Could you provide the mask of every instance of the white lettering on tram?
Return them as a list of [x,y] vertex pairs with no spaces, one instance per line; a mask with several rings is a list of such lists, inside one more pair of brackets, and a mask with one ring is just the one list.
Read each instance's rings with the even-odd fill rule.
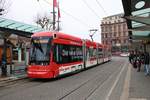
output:
[[84,63],[79,63],[81,64],[76,64],[68,66],[61,66],[59,69],[59,75],[60,75],[72,72],[79,70],[81,70],[83,67],[82,68],[83,64]]

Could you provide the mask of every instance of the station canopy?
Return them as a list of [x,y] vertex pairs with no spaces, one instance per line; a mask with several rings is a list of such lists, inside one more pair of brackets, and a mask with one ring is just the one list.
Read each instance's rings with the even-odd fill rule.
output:
[[125,12],[124,19],[125,17],[127,19],[127,23],[129,31],[129,35],[131,36],[133,40],[148,40],[149,42],[150,38],[150,0],[122,0],[124,11]]
[[39,27],[23,23],[8,19],[0,17],[0,33],[1,37],[8,34],[15,34],[21,36],[27,37],[31,37],[32,34],[36,32],[38,32],[45,31],[45,30]]

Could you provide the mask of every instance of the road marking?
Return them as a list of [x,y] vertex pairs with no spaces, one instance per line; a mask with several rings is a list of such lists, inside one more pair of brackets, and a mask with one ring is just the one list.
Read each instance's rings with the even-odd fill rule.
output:
[[[131,65],[128,65],[128,69],[126,75],[124,84],[123,91],[121,95],[120,100],[130,100],[128,99],[129,97],[129,89],[131,76]],[[132,99],[135,100],[137,99]]]
[[122,68],[116,79],[109,92],[107,95],[105,100],[109,100],[110,96],[111,96],[112,92],[116,86],[123,71],[124,70],[127,63],[125,63]]

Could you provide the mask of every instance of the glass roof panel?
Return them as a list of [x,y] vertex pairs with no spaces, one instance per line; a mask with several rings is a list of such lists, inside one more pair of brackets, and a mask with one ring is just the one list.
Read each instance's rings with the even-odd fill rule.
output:
[[[134,28],[146,26],[146,24],[150,24],[150,0],[131,0],[131,7],[132,11],[131,12],[132,16],[134,16],[136,17],[132,20],[134,21],[131,21],[132,26],[133,30]],[[150,35],[150,31],[146,31],[147,30],[143,31],[132,31],[132,35],[135,36],[148,36]]]
[[132,12],[132,15],[140,15],[138,16],[144,15],[143,18],[144,16],[146,17],[149,15],[146,16],[143,14],[149,14],[150,12],[150,8],[148,8],[146,9],[140,10]]
[[45,30],[39,27],[27,24],[19,22],[13,20],[7,19],[0,17],[0,27],[8,28],[12,29],[17,30],[28,32],[34,33],[35,32],[45,31]]
[[149,36],[150,35],[150,31],[133,31],[132,34],[134,36]]
[[145,24],[140,23],[133,21],[132,22],[132,27],[134,28],[142,26],[145,26]]

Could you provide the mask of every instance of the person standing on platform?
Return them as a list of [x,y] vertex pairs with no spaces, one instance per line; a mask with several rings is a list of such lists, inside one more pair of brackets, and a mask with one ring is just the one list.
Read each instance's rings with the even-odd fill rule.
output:
[[134,52],[135,51],[131,51],[129,55],[129,61],[132,65],[133,64]]
[[141,64],[142,60],[141,55],[139,51],[137,51],[136,56],[136,62],[137,68],[137,72],[140,72],[141,68]]
[[148,52],[145,52],[144,57],[144,65],[145,75],[149,75],[150,74],[150,70],[149,66],[150,62],[150,56]]
[[2,76],[7,76],[7,67],[6,63],[7,63],[6,55],[2,54],[2,58],[1,65]]

